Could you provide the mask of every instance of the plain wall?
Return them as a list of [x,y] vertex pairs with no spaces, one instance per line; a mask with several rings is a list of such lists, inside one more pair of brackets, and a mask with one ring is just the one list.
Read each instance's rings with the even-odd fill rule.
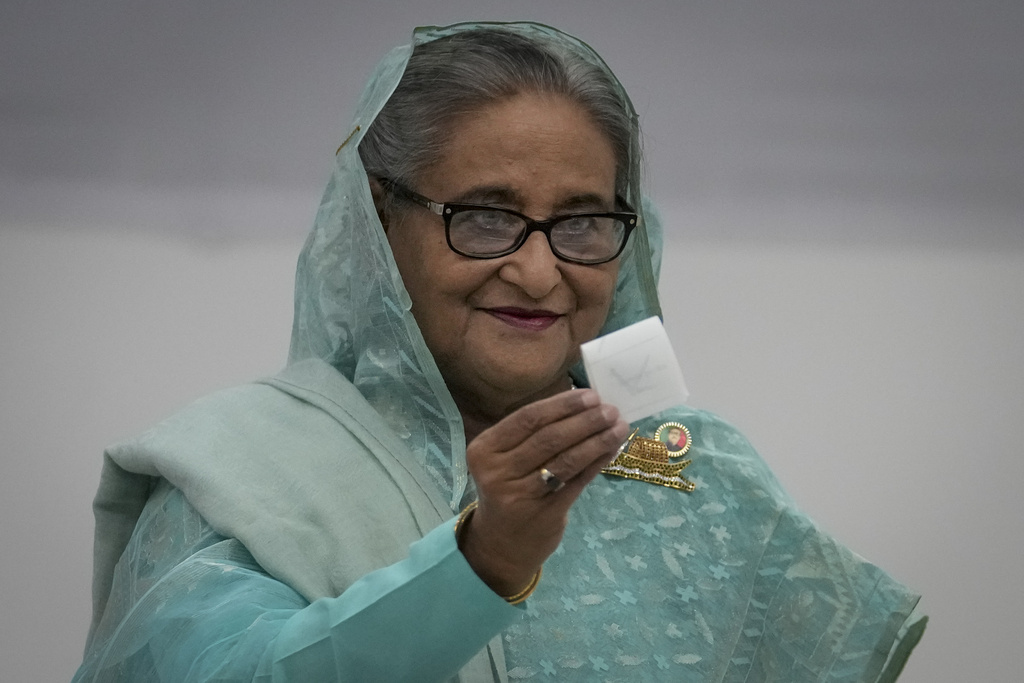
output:
[[[718,411],[745,431],[805,510],[846,543],[922,593],[932,622],[902,681],[1016,680],[1016,616],[1024,607],[1019,585],[1021,529],[1018,490],[1024,477],[1018,423],[1023,412],[1024,252],[688,242],[667,213],[670,231],[661,286],[667,326],[688,380],[693,404]],[[290,326],[292,274],[300,240],[203,243],[136,231],[79,231],[3,226],[0,237],[0,432],[3,436],[4,474],[0,483],[3,681],[68,680],[79,661],[88,622],[92,522],[90,507],[104,446],[138,431],[203,393],[275,371],[285,359]]]

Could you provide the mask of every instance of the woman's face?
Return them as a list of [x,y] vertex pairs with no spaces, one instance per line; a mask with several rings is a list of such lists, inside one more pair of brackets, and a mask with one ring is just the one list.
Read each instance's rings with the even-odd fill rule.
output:
[[[569,388],[568,368],[579,358],[579,345],[595,337],[606,319],[616,282],[618,261],[590,267],[557,260],[542,233],[533,233],[517,252],[497,259],[473,259],[456,254],[447,246],[442,218],[421,207],[404,203],[386,228],[397,265],[414,304],[412,310],[440,370],[461,409],[498,417],[521,404]],[[582,108],[562,96],[528,93],[501,100],[455,122],[455,133],[442,157],[415,180],[412,189],[438,202],[478,203],[513,209],[538,220],[573,212],[615,210],[615,158],[611,144]]]

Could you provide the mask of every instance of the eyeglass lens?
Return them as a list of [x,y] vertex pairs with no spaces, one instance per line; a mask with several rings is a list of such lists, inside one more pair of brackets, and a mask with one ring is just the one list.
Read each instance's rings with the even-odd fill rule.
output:
[[[451,218],[449,229],[449,238],[453,247],[464,254],[474,256],[490,256],[508,253],[517,247],[527,228],[527,222],[519,217],[502,211],[471,210],[457,212]],[[618,253],[627,230],[625,223],[612,217],[572,216],[560,221],[550,228],[550,246],[555,253],[567,258],[584,262],[600,262],[611,258]]]

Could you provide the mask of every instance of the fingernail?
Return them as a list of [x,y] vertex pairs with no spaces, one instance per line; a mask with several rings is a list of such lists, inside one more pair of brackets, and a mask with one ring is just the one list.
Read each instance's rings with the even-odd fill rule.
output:
[[600,402],[600,398],[596,392],[592,390],[587,389],[580,392],[583,405],[586,407],[592,407],[598,405]]
[[614,405],[604,404],[601,409],[602,414],[609,422],[618,420],[619,412],[617,408]]

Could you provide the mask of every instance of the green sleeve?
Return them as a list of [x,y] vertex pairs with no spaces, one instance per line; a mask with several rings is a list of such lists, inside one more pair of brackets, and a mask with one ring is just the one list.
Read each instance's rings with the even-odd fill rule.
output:
[[217,535],[177,490],[164,483],[156,489],[115,572],[111,598],[75,681],[221,681],[441,681],[450,679],[519,613],[481,582],[458,551],[453,532],[454,519],[441,525],[411,546],[408,558],[366,575],[338,596],[308,603],[296,591],[265,573],[239,541]]

